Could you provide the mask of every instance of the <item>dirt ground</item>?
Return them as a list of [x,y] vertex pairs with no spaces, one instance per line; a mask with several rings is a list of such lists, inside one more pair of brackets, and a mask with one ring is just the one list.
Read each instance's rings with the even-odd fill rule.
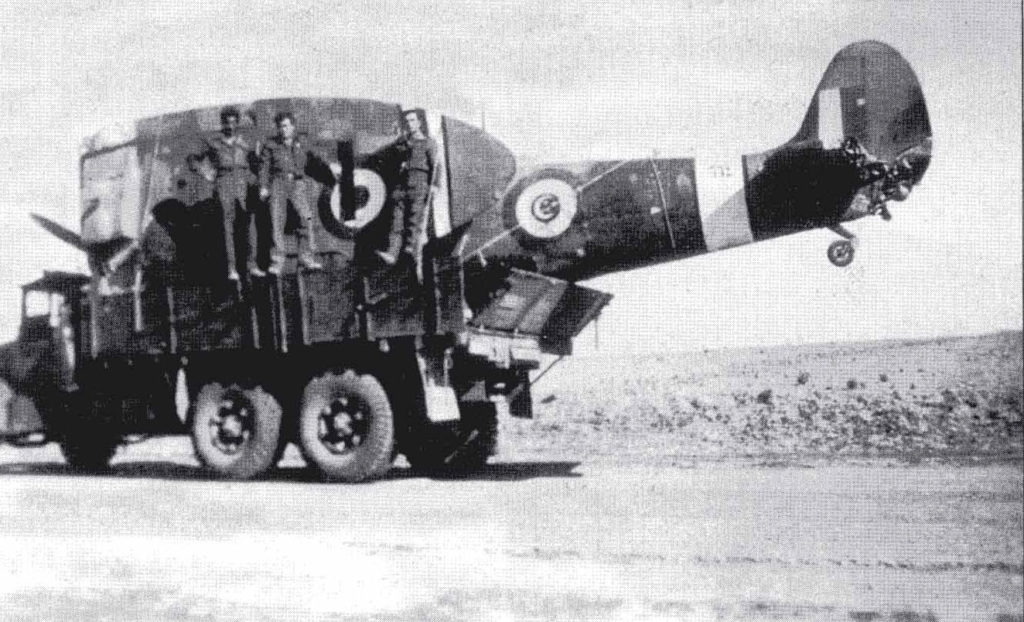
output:
[[909,462],[932,459],[984,459],[1020,456],[1024,445],[1022,422],[1022,333],[1006,332],[992,335],[913,341],[895,341],[623,356],[609,355],[564,360],[535,386],[535,421],[506,421],[502,449],[513,456],[569,454],[591,461],[649,464],[671,464],[713,460],[800,461],[882,456]]
[[573,359],[563,362],[537,385],[535,421],[502,419],[499,453],[481,474],[459,480],[412,473],[401,459],[386,479],[362,485],[329,485],[315,481],[292,449],[278,470],[257,482],[212,481],[197,466],[186,438],[155,439],[120,449],[109,475],[77,476],[67,470],[56,447],[0,448],[0,620],[189,620],[763,620],[1024,621],[1024,482],[1021,333],[966,338]]

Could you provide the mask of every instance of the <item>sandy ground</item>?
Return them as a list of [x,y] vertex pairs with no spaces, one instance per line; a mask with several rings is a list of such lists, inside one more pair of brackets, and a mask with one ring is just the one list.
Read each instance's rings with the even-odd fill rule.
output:
[[417,476],[400,464],[382,481],[354,486],[317,484],[290,451],[280,470],[262,481],[237,483],[208,480],[197,468],[186,439],[158,439],[121,449],[109,476],[74,476],[65,469],[54,446],[26,450],[0,446],[0,620],[852,620],[1023,620],[1024,611],[1024,462],[1021,457],[1021,335],[1013,334],[923,342],[863,344],[571,360],[558,366],[537,387],[536,421],[503,420],[500,453],[483,473],[473,478],[448,480]]
[[937,459],[1020,456],[1024,445],[1021,414],[1024,377],[1020,331],[984,336],[917,341],[864,343],[639,355],[623,359],[612,354],[562,362],[534,387],[535,421],[509,421],[505,427],[503,448],[520,456],[570,452],[589,461],[659,464],[741,458],[794,461],[889,457],[902,461]]

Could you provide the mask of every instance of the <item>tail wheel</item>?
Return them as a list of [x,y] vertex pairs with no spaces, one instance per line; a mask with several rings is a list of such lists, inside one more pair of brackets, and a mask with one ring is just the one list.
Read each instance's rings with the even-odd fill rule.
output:
[[827,250],[828,259],[837,267],[845,267],[851,264],[854,258],[854,248],[852,243],[848,240],[836,240],[831,243]]
[[273,466],[279,445],[282,411],[276,399],[260,387],[244,388],[236,384],[227,386],[214,382],[203,387],[196,399],[192,427],[192,439],[196,454],[202,464],[220,476],[238,479],[248,479],[258,476]]
[[476,403],[464,403],[460,405],[460,420],[456,422],[436,423],[427,422],[405,454],[413,468],[421,471],[457,474],[466,474],[478,471],[484,467],[489,457],[494,454],[497,447],[498,429],[495,405],[489,402]]
[[327,373],[310,381],[304,390],[299,421],[299,445],[305,459],[317,468],[325,479],[350,482],[356,482],[384,475],[390,467],[394,456],[394,426],[392,410],[385,391],[378,380],[370,375],[358,375],[350,370],[343,374]]

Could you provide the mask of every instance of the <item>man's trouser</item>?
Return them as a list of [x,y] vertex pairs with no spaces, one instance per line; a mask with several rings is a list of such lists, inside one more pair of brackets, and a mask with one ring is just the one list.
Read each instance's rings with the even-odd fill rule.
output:
[[392,223],[389,241],[388,253],[395,256],[401,251],[418,261],[421,250],[421,241],[430,186],[429,173],[417,169],[408,172],[404,192],[401,199],[395,206],[392,217]]
[[[304,178],[291,179],[284,177],[272,179],[269,198],[272,227],[272,240],[271,257],[274,264],[279,266],[283,264],[285,257],[284,230],[287,219],[287,209],[289,202],[298,215],[300,223],[296,233],[298,237],[298,249],[300,258],[312,261],[317,250],[312,227],[312,212],[309,202],[306,182]],[[306,240],[305,249],[301,248],[303,239]]]
[[246,268],[251,270],[257,267],[256,259],[257,255],[258,233],[255,220],[255,212],[247,206],[249,187],[249,175],[227,173],[217,178],[216,183],[217,196],[223,213],[224,236],[227,259],[228,272],[237,272],[236,251],[234,232],[238,215],[242,217],[248,238],[248,246],[246,264]]

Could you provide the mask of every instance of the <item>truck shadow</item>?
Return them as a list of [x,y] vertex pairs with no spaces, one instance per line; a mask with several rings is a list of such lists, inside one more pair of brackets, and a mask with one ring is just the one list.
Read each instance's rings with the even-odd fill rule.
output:
[[[141,479],[224,482],[232,481],[215,476],[199,466],[165,461],[134,461],[113,464],[106,471],[95,473],[82,473],[61,462],[44,463],[28,462],[0,464],[0,477],[19,476],[38,476]],[[401,466],[393,467],[385,476],[373,481],[380,482],[401,480],[426,479],[437,481],[517,481],[541,478],[577,478],[583,475],[574,471],[582,463],[567,461],[551,461],[547,462],[500,462],[487,465],[473,473],[424,472]],[[304,466],[290,465],[276,468],[253,481],[295,483],[327,483],[313,470]]]

